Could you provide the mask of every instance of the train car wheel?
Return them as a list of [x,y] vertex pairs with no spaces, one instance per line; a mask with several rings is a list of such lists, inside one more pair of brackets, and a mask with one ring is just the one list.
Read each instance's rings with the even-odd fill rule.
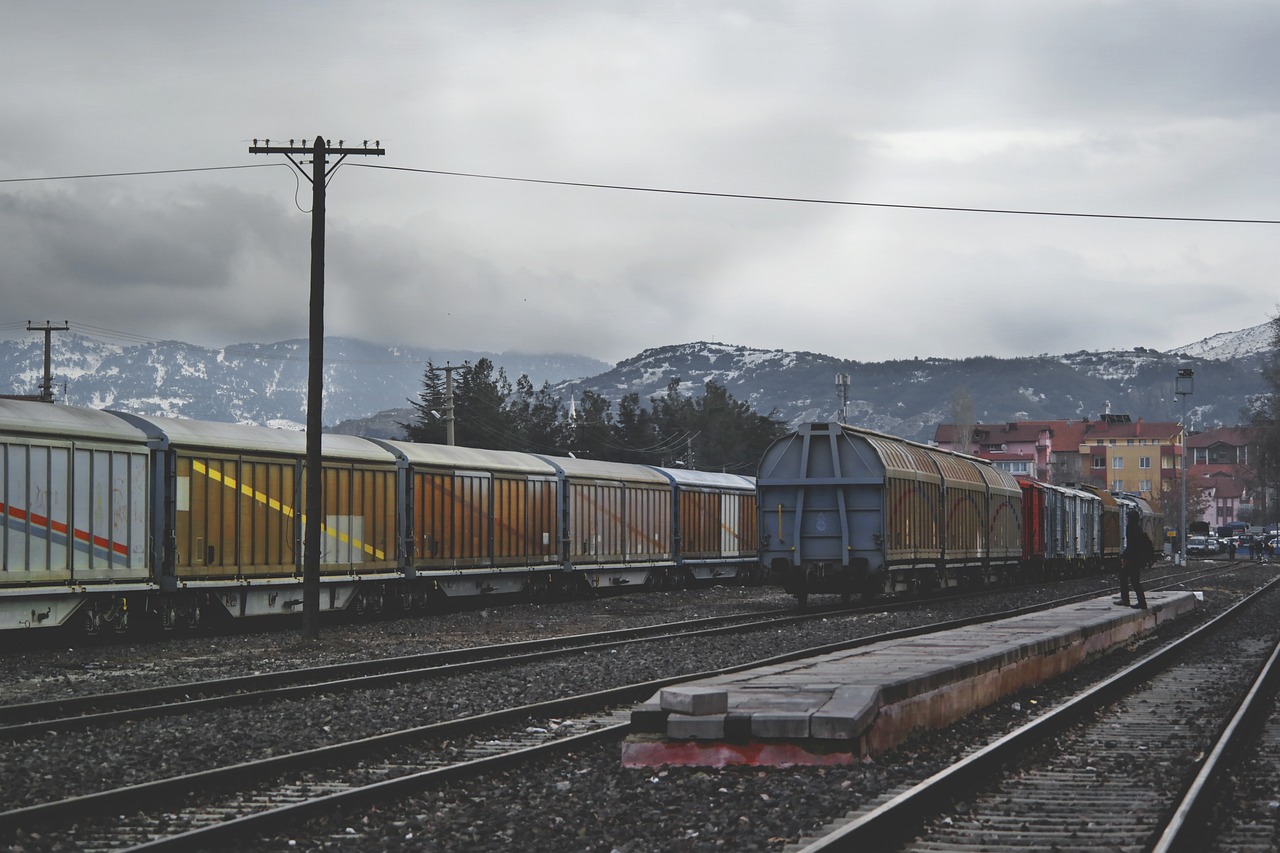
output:
[[802,570],[797,575],[797,580],[794,591],[797,601],[799,609],[803,610],[807,608],[808,604],[808,576],[807,571]]
[[871,602],[877,599],[884,591],[884,582],[883,578],[868,577],[863,580],[861,591],[861,598],[863,602]]
[[166,597],[160,607],[160,618],[163,631],[172,631],[176,627],[178,617],[174,603]]

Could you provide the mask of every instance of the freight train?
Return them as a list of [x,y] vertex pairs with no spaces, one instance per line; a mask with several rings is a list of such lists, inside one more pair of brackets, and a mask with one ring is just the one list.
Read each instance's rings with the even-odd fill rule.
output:
[[1117,570],[1124,543],[1126,512],[1136,510],[1153,542],[1159,542],[1162,519],[1143,498],[1113,494],[1091,486],[1066,487],[1017,478],[982,459],[838,423],[808,423],[771,444],[761,459],[756,478],[761,567],[804,605],[811,594],[873,597],[884,592],[917,593],[940,588],[1002,583],[1019,578],[1055,577]]
[[35,402],[0,400],[0,632],[74,625],[90,633],[124,630],[144,616],[166,627],[193,626],[212,616],[239,618],[289,615],[301,611],[304,531],[308,522],[321,524],[321,610],[356,612],[420,608],[444,599],[522,592],[534,595],[645,584],[668,586],[699,580],[748,578],[758,572],[754,481],[751,477],[520,453],[323,435],[323,509],[311,520],[305,506],[305,434],[254,426],[152,417]]

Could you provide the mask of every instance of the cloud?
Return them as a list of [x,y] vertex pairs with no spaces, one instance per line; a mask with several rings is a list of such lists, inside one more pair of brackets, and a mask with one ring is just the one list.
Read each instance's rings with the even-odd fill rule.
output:
[[386,158],[351,157],[328,177],[326,324],[330,334],[481,349],[572,350],[615,361],[650,347],[707,338],[760,347],[804,349],[859,359],[1040,353],[1141,344],[1164,349],[1258,321],[1273,312],[1274,226],[1080,219],[860,207],[498,181],[411,171],[432,170],[610,185],[819,200],[1092,213],[1275,219],[1277,43],[1280,8],[1264,0],[1075,0],[778,4],[721,0],[699,3],[395,1],[361,6],[325,2],[187,4],[74,0],[7,8],[0,72],[23,83],[0,90],[0,179],[233,165],[260,167],[222,172],[0,185],[0,293],[13,316],[55,319],[213,345],[306,335],[310,261],[310,186],[283,158],[248,155],[251,138],[382,140]]

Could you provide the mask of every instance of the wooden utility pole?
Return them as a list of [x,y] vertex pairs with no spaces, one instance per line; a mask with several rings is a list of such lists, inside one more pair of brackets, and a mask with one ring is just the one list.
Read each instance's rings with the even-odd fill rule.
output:
[[[303,561],[303,632],[305,640],[319,639],[320,568],[323,517],[322,427],[324,303],[325,205],[326,179],[348,155],[381,155],[385,153],[376,140],[372,149],[367,141],[359,148],[346,148],[340,139],[337,147],[331,147],[324,138],[317,136],[309,148],[302,139],[296,147],[292,138],[287,146],[272,146],[266,138],[260,146],[256,138],[248,152],[258,154],[282,153],[313,186],[309,342],[309,359],[306,434],[306,476]],[[312,168],[310,176],[293,154],[303,155],[312,154]],[[340,155],[332,168],[326,169],[327,154]]]
[[27,331],[44,331],[43,379],[40,389],[40,400],[44,402],[53,403],[51,368],[51,332],[56,331],[69,331],[69,325],[65,320],[61,326],[54,326],[49,320],[42,326],[38,326],[28,320]]

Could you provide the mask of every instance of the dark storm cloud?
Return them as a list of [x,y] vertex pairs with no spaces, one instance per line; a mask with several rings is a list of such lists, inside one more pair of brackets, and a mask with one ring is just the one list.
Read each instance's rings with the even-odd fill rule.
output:
[[[21,84],[0,89],[0,178],[274,162],[279,169],[40,184],[0,183],[0,292],[9,310],[94,324],[209,344],[305,335],[311,190],[282,159],[249,156],[251,138],[380,138],[389,152],[382,165],[642,187],[921,205],[1275,219],[1277,44],[1280,6],[1271,0],[1014,0],[839,2],[548,0],[544,2],[304,2],[181,4],[154,0],[12,2],[0,35],[0,74]],[[729,343],[818,351],[859,359],[931,355],[1020,354],[1128,344],[1168,348],[1243,324],[1208,294],[1231,288],[1234,309],[1258,318],[1273,308],[1274,227],[1025,218],[626,192],[349,168],[356,156],[329,178],[328,329],[334,334],[488,349],[573,349],[616,361],[648,347],[714,336]]]

